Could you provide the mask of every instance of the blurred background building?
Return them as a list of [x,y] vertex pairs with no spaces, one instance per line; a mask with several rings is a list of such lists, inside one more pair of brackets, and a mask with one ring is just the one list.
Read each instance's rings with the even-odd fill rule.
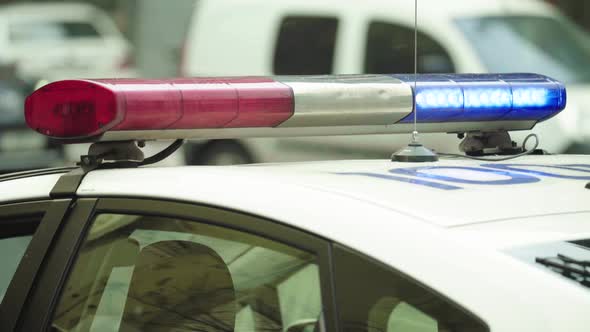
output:
[[[178,73],[179,63],[181,59],[184,39],[192,13],[192,9],[195,5],[196,0],[173,0],[169,1],[151,0],[87,0],[82,2],[93,4],[111,14],[121,31],[131,42],[135,48],[134,59],[138,69],[142,75],[153,77],[173,76]],[[590,2],[581,0],[544,0],[556,6],[582,27],[590,31]],[[46,2],[56,2],[56,0],[0,0],[0,4],[35,2],[41,3]]]
[[[155,0],[79,0],[79,2],[91,3],[111,14],[122,33],[128,38],[135,48],[134,61],[140,73],[145,76],[156,77],[173,76],[178,74],[182,53],[184,40],[196,0],[171,0],[167,1]],[[586,30],[590,31],[590,1],[578,0],[542,0],[555,6]],[[62,0],[0,0],[0,4],[36,2],[58,2]]]

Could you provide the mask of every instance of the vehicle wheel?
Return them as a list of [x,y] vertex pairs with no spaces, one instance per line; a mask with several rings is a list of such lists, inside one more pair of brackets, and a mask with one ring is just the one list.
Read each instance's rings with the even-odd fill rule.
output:
[[578,154],[582,155],[583,154],[590,154],[590,143],[573,143],[562,153],[567,154]]
[[249,152],[239,142],[231,140],[215,140],[206,143],[203,145],[196,145],[189,147],[187,155],[187,163],[194,165],[232,165],[253,163],[253,159]]

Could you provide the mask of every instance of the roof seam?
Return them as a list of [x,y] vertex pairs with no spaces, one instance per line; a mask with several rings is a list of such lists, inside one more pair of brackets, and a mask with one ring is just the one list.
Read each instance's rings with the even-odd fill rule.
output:
[[572,215],[579,214],[590,213],[590,210],[584,210],[580,211],[568,211],[551,213],[539,214],[520,216],[505,218],[492,219],[472,222],[470,223],[465,223],[456,225],[448,226],[448,228],[459,228],[479,225],[500,222],[504,221],[517,220],[530,219],[540,217],[554,216],[565,215]]

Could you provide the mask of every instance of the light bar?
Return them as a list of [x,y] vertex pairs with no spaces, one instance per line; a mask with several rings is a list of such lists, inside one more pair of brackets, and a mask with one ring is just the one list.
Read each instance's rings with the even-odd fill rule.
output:
[[411,131],[415,101],[420,132],[457,132],[530,129],[538,122],[545,120],[564,109],[566,100],[565,88],[562,84],[545,76],[533,74],[501,74],[471,75],[417,75],[414,92],[414,75],[358,75],[258,77],[192,78],[157,80],[131,79],[68,80],[51,83],[37,90],[27,98],[25,108],[26,121],[31,128],[45,135],[67,141],[126,140],[189,138],[220,138],[402,133]]

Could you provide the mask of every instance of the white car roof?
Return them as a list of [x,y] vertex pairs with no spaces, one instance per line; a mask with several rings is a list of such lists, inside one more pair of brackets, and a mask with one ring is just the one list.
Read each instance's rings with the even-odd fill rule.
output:
[[[590,191],[584,187],[590,180],[590,156],[545,155],[523,157],[500,163],[460,159],[444,158],[434,163],[396,163],[386,160],[331,161],[229,166],[195,166],[100,170],[90,172],[79,187],[78,194],[82,196],[107,195],[174,199],[212,204],[238,209],[250,206],[252,200],[278,202],[283,207],[293,199],[292,194],[284,197],[275,195],[278,186],[300,191],[321,193],[325,198],[339,196],[405,215],[432,225],[449,228],[546,215],[560,215],[590,212]],[[61,175],[51,175],[0,182],[1,192],[9,193],[9,201],[33,197],[48,197],[51,187]],[[297,203],[312,206],[318,203],[304,195],[296,197]],[[275,207],[265,204],[254,212],[264,215]],[[516,180],[504,175],[505,170],[520,175]],[[285,210],[282,215],[288,215],[290,210]],[[444,177],[456,178],[448,181]]]
[[[499,165],[541,165],[524,167],[531,171],[549,171],[566,176],[587,176],[588,180],[584,181],[544,176],[536,176],[540,180],[533,183],[499,185],[489,184],[449,183],[436,178],[422,178],[433,184],[420,184],[418,179],[395,170],[421,167],[421,173],[437,176],[448,176],[485,183],[510,178],[501,174],[502,169],[481,168],[482,163],[493,167],[491,162],[445,159],[435,163],[394,163],[384,160],[334,161],[223,167],[194,167],[125,169],[90,172],[79,189],[79,194],[124,195],[155,197],[165,197],[219,204],[227,204],[229,192],[243,192],[240,196],[255,195],[259,200],[271,199],[276,200],[272,187],[279,183],[283,186],[303,188],[329,195],[344,196],[395,211],[440,226],[450,227],[501,220],[529,217],[539,215],[576,213],[590,209],[587,204],[590,193],[584,186],[590,179],[590,173],[583,171],[571,171],[563,169],[546,168],[552,165],[590,165],[590,156],[531,156],[502,163]],[[393,176],[411,180],[414,183],[392,180]],[[303,197],[299,197],[299,203],[314,204]]]

